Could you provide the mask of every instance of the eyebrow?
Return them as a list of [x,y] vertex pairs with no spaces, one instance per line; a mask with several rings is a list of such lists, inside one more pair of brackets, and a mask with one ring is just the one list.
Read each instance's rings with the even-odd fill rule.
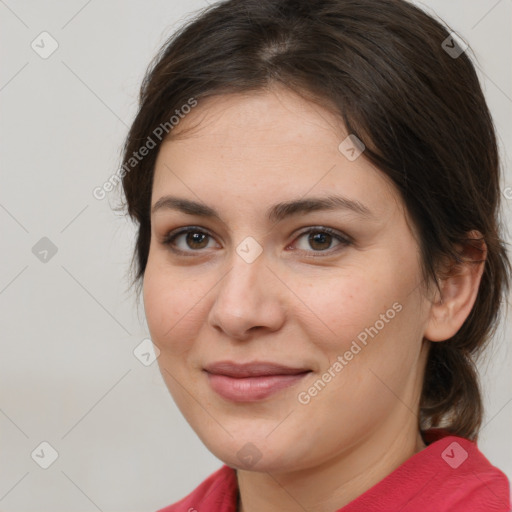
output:
[[[368,207],[356,200],[349,199],[342,196],[334,196],[330,195],[325,197],[313,197],[278,203],[269,208],[266,213],[268,219],[272,222],[276,222],[281,221],[286,218],[300,214],[305,214],[316,211],[329,210],[345,210],[353,212],[362,217],[371,218],[375,216]],[[209,218],[213,218],[223,221],[216,210],[202,203],[183,198],[171,196],[164,196],[157,201],[152,208],[152,214],[163,209],[169,209],[179,211],[186,214]]]

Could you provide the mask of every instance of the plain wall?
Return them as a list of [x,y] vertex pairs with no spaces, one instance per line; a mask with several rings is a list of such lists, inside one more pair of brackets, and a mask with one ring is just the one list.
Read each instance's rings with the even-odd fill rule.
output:
[[[139,86],[147,65],[165,39],[195,11],[208,5],[201,0],[101,1],[10,1],[0,2],[0,47],[1,163],[0,218],[1,233],[0,302],[1,353],[0,362],[0,511],[153,511],[181,499],[222,464],[204,447],[176,407],[159,374],[157,363],[145,367],[132,352],[148,335],[142,304],[137,308],[134,292],[129,290],[127,276],[135,230],[123,216],[113,211],[119,196],[114,193],[99,201],[91,193],[117,170],[121,145],[136,111]],[[512,139],[512,87],[510,31],[512,19],[512,3],[508,0],[430,0],[422,4],[427,11],[438,14],[471,45],[499,135],[507,186],[512,187],[510,157],[505,153]],[[509,317],[502,324],[486,362],[481,363],[487,416],[478,446],[490,460],[512,479],[512,381],[511,326]],[[50,51],[52,42],[42,31],[49,32],[59,48],[45,59],[30,46],[34,40],[39,52]],[[58,458],[47,470],[39,466],[52,455],[44,440],[58,452]],[[503,211],[510,225],[512,197],[511,188]]]

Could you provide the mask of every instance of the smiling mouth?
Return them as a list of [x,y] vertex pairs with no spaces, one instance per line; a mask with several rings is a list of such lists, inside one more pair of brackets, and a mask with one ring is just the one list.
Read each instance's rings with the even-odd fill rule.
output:
[[228,400],[238,402],[252,402],[262,400],[271,396],[279,391],[297,384],[307,375],[311,373],[311,369],[285,366],[274,363],[262,362],[239,364],[227,361],[210,364],[203,370],[206,374],[211,388],[218,394]]

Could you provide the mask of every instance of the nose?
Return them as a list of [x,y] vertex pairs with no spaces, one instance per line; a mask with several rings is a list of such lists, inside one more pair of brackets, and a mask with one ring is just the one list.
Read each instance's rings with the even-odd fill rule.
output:
[[231,267],[214,288],[216,295],[208,316],[208,321],[210,325],[232,339],[245,340],[258,333],[277,331],[282,326],[285,320],[285,287],[269,267],[263,252],[256,260],[250,263],[235,253],[231,261]]

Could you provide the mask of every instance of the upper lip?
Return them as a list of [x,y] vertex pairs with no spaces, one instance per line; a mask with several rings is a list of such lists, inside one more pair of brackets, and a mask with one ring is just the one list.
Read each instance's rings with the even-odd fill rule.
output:
[[292,367],[270,362],[251,362],[242,364],[229,361],[219,361],[206,366],[204,369],[209,373],[227,376],[237,378],[276,375],[293,375],[307,372],[312,370],[302,367]]

